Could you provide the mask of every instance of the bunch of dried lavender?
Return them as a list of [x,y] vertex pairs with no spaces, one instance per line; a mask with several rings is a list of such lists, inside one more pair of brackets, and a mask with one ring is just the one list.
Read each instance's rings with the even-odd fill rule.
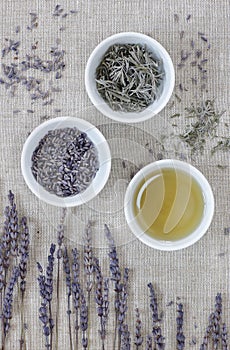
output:
[[[13,291],[14,285],[20,276],[20,285],[19,285],[21,293],[21,316],[23,320],[23,306],[26,283],[27,266],[29,251],[29,233],[27,225],[27,221],[25,217],[22,218],[20,226],[15,200],[13,192],[9,191],[8,197],[10,205],[6,207],[4,212],[5,218],[3,229],[3,232],[0,243],[0,313],[2,316],[2,346],[5,347],[5,339],[10,327],[10,319],[12,315]],[[21,323],[22,329],[21,333],[23,334],[24,322]],[[11,275],[10,279],[8,281],[8,275]],[[24,335],[21,341],[24,342]]]
[[95,295],[96,293],[95,299],[97,306],[97,313],[100,319],[100,328],[99,333],[101,337],[102,343],[102,350],[106,349],[105,348],[106,325],[109,310],[108,308],[109,304],[108,297],[108,279],[104,279],[102,275],[101,269],[99,264],[99,260],[96,258],[94,258],[94,268],[96,276],[96,288]]
[[184,133],[180,135],[180,138],[190,147],[192,154],[199,152],[203,152],[204,148],[207,138],[216,136],[216,131],[219,124],[220,119],[224,112],[218,112],[215,107],[214,101],[210,100],[205,101],[201,101],[196,107],[192,102],[191,107],[184,109],[187,113],[187,118],[192,118],[194,121]]
[[52,350],[52,343],[54,323],[52,316],[52,304],[51,306],[53,291],[53,277],[54,259],[54,255],[56,247],[55,244],[51,244],[50,251],[48,258],[48,264],[46,268],[46,274],[43,273],[43,269],[39,262],[37,264],[38,270],[40,274],[38,278],[39,285],[40,291],[40,295],[42,299],[41,304],[39,311],[40,315],[39,318],[43,325],[43,332],[45,336],[46,344],[47,348]]
[[148,287],[150,292],[150,308],[152,312],[152,332],[155,344],[159,350],[164,350],[165,348],[164,338],[162,335],[161,327],[159,326],[159,322],[160,320],[158,314],[158,309],[157,300],[154,289],[152,283],[148,283]]
[[120,303],[121,281],[121,273],[119,264],[119,260],[117,254],[116,246],[111,233],[107,225],[105,225],[105,234],[108,240],[109,245],[109,249],[110,267],[111,280],[114,281],[115,301],[114,305],[115,311],[115,328],[113,344],[113,350],[115,350],[116,346],[116,340],[118,324],[119,304]]
[[177,303],[177,313],[178,315],[176,319],[177,325],[177,337],[176,335],[177,343],[177,350],[183,350],[185,346],[185,337],[183,331],[183,306],[180,302],[178,305]]
[[134,343],[136,346],[136,350],[138,350],[141,346],[143,342],[143,338],[141,333],[142,323],[140,317],[140,313],[138,308],[135,309],[136,317],[135,334]]

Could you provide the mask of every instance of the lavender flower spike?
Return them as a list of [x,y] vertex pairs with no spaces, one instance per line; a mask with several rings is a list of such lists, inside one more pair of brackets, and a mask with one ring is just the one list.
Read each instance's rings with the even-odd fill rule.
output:
[[92,230],[91,228],[92,224],[93,223],[89,222],[88,223],[85,230],[84,243],[84,265],[85,273],[87,278],[86,289],[89,294],[92,289],[93,285],[93,284],[91,276],[92,276],[94,270],[93,261],[92,242]]
[[148,335],[146,341],[146,348],[144,349],[148,350],[152,350],[152,339],[151,335]]
[[177,311],[178,315],[176,320],[177,322],[177,350],[183,350],[185,346],[185,337],[183,333],[183,306],[180,302],[177,306]]
[[73,261],[72,266],[72,277],[73,275],[72,282],[72,290],[73,304],[75,311],[75,328],[76,344],[76,348],[78,348],[78,336],[79,326],[78,317],[80,305],[81,289],[79,279],[80,268],[79,261],[79,254],[76,248],[72,250]]
[[3,317],[4,331],[4,335],[5,337],[8,332],[10,327],[10,320],[12,317],[13,292],[19,276],[19,269],[18,267],[14,267],[12,271],[11,277],[9,281],[8,285],[6,289],[6,293],[3,302]]
[[135,333],[134,344],[136,345],[136,349],[140,348],[143,342],[143,337],[141,336],[141,332],[142,324],[140,318],[140,313],[138,308],[135,309],[136,316],[136,320]]
[[227,328],[225,323],[223,323],[222,330],[222,350],[227,350],[229,349],[228,344],[228,337]]
[[81,294],[81,301],[80,318],[80,322],[82,333],[82,343],[83,349],[87,349],[88,345],[88,341],[87,337],[86,332],[88,328],[88,307],[87,307],[85,298],[83,292]]
[[22,294],[23,295],[25,291],[26,283],[25,278],[26,280],[27,269],[27,265],[29,254],[29,245],[30,241],[29,234],[29,230],[27,225],[27,221],[26,217],[23,217],[21,220],[21,237],[20,252],[20,256],[21,254],[19,265],[21,282],[20,283],[20,287]]
[[148,286],[150,290],[150,307],[152,311],[152,331],[154,340],[158,350],[163,350],[165,349],[164,338],[162,335],[161,329],[158,323],[159,322],[158,309],[157,301],[154,289],[152,283],[149,283]]

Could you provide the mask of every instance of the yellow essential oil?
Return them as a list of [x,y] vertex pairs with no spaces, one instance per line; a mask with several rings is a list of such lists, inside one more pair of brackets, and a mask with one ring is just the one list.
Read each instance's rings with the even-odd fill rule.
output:
[[204,197],[201,188],[196,180],[190,174],[178,169],[170,168],[165,168],[153,172],[146,178],[141,181],[134,195],[134,212],[138,223],[145,233],[154,238],[159,240],[174,241],[185,237],[192,233],[198,226],[202,218],[204,210]]

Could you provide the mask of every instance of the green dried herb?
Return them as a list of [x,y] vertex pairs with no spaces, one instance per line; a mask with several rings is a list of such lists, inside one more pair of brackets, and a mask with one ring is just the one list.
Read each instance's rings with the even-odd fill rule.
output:
[[153,101],[157,99],[159,88],[162,78],[162,63],[153,57],[152,53],[148,51],[146,47],[138,44],[116,44],[109,48],[96,70],[96,83],[98,91],[102,97],[112,109],[127,112],[140,112],[149,106]]
[[192,122],[184,133],[180,135],[180,138],[190,146],[192,154],[199,152],[203,152],[206,141],[209,137],[213,137],[216,136],[216,130],[220,120],[220,118],[224,112],[217,112],[214,105],[214,101],[210,100],[206,100],[201,102],[200,104],[196,106],[193,104],[188,108],[184,108],[188,115],[185,117],[192,118],[194,122]]
[[218,141],[217,145],[212,148],[212,152],[211,153],[213,154],[218,151],[223,151],[225,152],[230,151],[230,138],[226,138],[225,140]]

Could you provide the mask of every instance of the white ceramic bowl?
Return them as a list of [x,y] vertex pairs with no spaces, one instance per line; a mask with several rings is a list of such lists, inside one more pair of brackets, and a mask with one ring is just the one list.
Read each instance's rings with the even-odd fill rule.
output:
[[[22,173],[26,183],[32,192],[40,199],[54,206],[67,207],[77,206],[87,202],[97,195],[102,190],[108,179],[111,167],[111,156],[108,144],[104,137],[96,127],[85,120],[73,117],[59,117],[46,121],[33,130],[27,139],[23,147],[21,158],[21,165]],[[32,163],[31,159],[34,151],[40,140],[46,135],[49,130],[60,128],[64,128],[66,127],[75,127],[82,131],[87,133],[88,136],[97,148],[99,161],[99,168],[94,179],[87,189],[83,192],[74,196],[62,198],[50,193],[41,186],[35,179],[32,173],[31,168]]]
[[[130,123],[141,122],[149,119],[160,112],[165,107],[169,100],[173,91],[175,82],[175,74],[172,61],[168,53],[160,43],[148,36],[140,33],[132,32],[123,32],[111,36],[101,42],[92,52],[88,60],[85,71],[85,84],[86,90],[90,99],[94,105],[101,113],[110,118],[119,122],[125,122]],[[154,57],[162,61],[164,75],[159,90],[159,96],[151,105],[139,113],[114,111],[104,100],[100,95],[96,87],[95,74],[97,68],[109,47],[115,44],[129,44],[139,44],[144,45],[153,53]]]
[[[142,242],[151,247],[161,250],[170,251],[177,250],[188,247],[196,242],[204,235],[211,223],[214,212],[214,199],[211,187],[205,177],[199,170],[187,163],[177,160],[168,159],[157,161],[146,166],[139,171],[134,177],[129,184],[125,196],[124,207],[126,220],[131,230]],[[161,240],[155,239],[146,234],[140,226],[136,219],[133,207],[134,198],[134,194],[137,187],[148,175],[154,171],[164,169],[166,168],[177,169],[186,172],[195,179],[201,188],[204,200],[204,209],[202,218],[200,223],[192,233],[181,239],[173,241]]]

